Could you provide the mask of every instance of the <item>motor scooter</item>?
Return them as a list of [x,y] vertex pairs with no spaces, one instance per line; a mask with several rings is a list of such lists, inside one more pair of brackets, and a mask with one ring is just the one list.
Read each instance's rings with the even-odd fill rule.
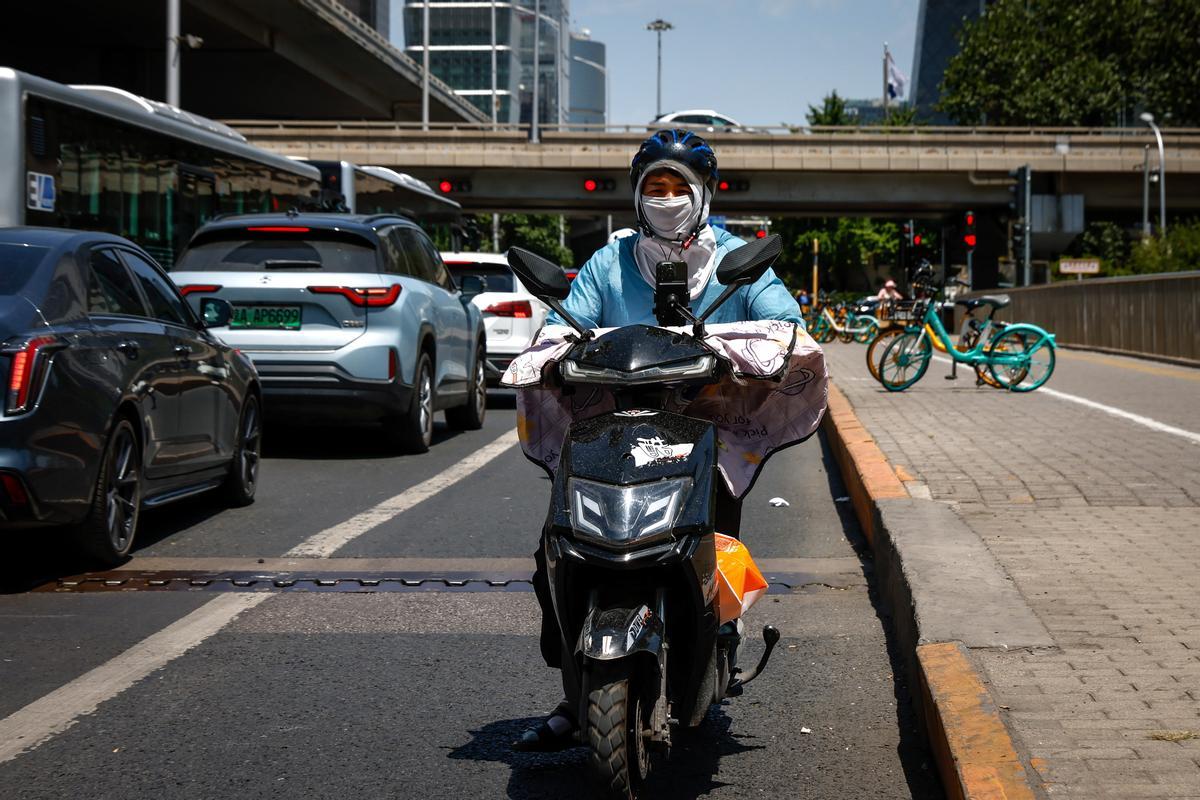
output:
[[[541,537],[553,607],[562,636],[564,686],[575,709],[595,785],[604,797],[635,799],[655,760],[668,754],[676,728],[699,726],[712,704],[737,695],[764,670],[781,634],[772,624],[762,629],[765,648],[756,666],[744,672],[736,661],[744,630],[740,617],[747,597],[723,605],[730,578],[719,571],[718,557],[741,544],[713,529],[723,444],[718,422],[687,412],[719,384],[737,391],[736,365],[705,331],[705,320],[738,289],[759,279],[782,250],[777,235],[733,249],[718,265],[717,279],[725,288],[713,304],[697,316],[689,308],[686,280],[666,274],[684,265],[672,261],[659,265],[655,318],[665,327],[633,324],[598,334],[580,325],[561,305],[571,288],[560,267],[527,251],[512,247],[507,260],[524,285],[574,328],[558,340],[554,358],[538,357],[539,343],[511,365],[503,383],[528,386],[528,403],[551,391],[563,405],[591,409],[571,419],[561,439],[543,447],[549,456],[535,458],[553,477],[550,509]],[[761,395],[781,403],[790,387],[822,404],[795,429],[810,436],[824,407],[824,362],[819,375],[807,368],[803,385],[787,383],[788,367],[776,369]],[[772,335],[794,345],[798,329],[790,323],[772,323]],[[521,404],[523,446],[532,424]],[[767,586],[762,580],[753,589],[761,593]]]

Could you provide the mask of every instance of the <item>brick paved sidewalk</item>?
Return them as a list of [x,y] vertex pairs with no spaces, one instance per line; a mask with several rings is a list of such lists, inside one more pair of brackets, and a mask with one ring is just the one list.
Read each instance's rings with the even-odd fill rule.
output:
[[948,502],[982,539],[1053,636],[1057,649],[1038,651],[974,651],[1010,727],[1054,798],[1200,798],[1200,445],[1046,395],[1012,395],[976,386],[969,373],[953,383],[941,379],[948,367],[935,361],[922,381],[902,394],[887,393],[869,377],[862,345],[826,345],[830,373],[913,495]]

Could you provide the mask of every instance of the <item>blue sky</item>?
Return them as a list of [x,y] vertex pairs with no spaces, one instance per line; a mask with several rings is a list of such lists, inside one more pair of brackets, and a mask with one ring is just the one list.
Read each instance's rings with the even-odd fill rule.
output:
[[[804,124],[808,104],[818,104],[831,89],[849,98],[879,97],[882,92],[882,49],[886,40],[900,69],[910,80],[919,0],[571,0],[572,28],[590,28],[594,39],[606,43],[612,108],[609,118],[613,123],[645,123],[655,116],[655,35],[644,28],[648,21],[662,17],[676,27],[663,35],[663,111],[702,107],[716,109],[747,125],[777,125],[783,122]],[[393,3],[394,35],[400,39],[399,12],[402,2]]]
[[570,0],[574,28],[589,28],[594,38],[607,44],[612,122],[644,122],[653,118],[655,99],[655,35],[644,28],[648,21],[661,17],[676,27],[663,35],[663,111],[700,107],[716,108],[745,124],[804,123],[808,104],[816,104],[833,88],[843,97],[862,98],[882,95],[882,49],[886,40],[898,66],[910,79],[919,0],[609,0]]

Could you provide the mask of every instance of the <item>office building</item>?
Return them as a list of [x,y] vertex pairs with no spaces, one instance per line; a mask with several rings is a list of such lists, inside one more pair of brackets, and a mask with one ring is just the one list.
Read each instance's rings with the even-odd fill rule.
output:
[[[539,45],[538,64],[539,121],[543,124],[565,124],[570,116],[572,63],[571,52],[573,38],[568,32],[569,0],[519,0],[487,2],[476,0],[437,0],[428,4],[430,72],[453,87],[455,92],[489,115],[494,112],[497,123],[528,123],[532,119],[536,41]],[[422,59],[425,0],[406,0],[403,8],[404,51],[419,63]],[[534,27],[535,8],[540,12],[540,25]]]
[[590,31],[584,30],[570,33],[571,79],[569,86],[569,97],[568,122],[573,125],[592,127],[605,124],[607,120],[607,82],[606,49],[604,44],[591,39]]
[[949,62],[959,51],[959,35],[964,22],[976,19],[981,16],[987,4],[987,0],[921,0],[918,19],[912,75],[913,87],[910,97],[917,110],[917,121],[928,124],[951,124],[952,120],[935,109],[940,99],[940,85]]

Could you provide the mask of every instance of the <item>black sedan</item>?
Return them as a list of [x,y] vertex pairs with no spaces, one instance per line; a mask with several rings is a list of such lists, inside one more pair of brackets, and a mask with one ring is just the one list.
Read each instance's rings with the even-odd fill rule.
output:
[[[251,361],[210,334],[149,254],[122,238],[108,234],[55,229],[0,228],[0,376],[8,386],[0,411],[0,529],[59,526],[68,529],[83,552],[105,566],[121,562],[132,549],[141,509],[218,488],[232,506],[252,503],[256,486],[261,437],[259,381]],[[201,304],[209,325],[226,324],[230,311],[226,302],[212,298]]]

